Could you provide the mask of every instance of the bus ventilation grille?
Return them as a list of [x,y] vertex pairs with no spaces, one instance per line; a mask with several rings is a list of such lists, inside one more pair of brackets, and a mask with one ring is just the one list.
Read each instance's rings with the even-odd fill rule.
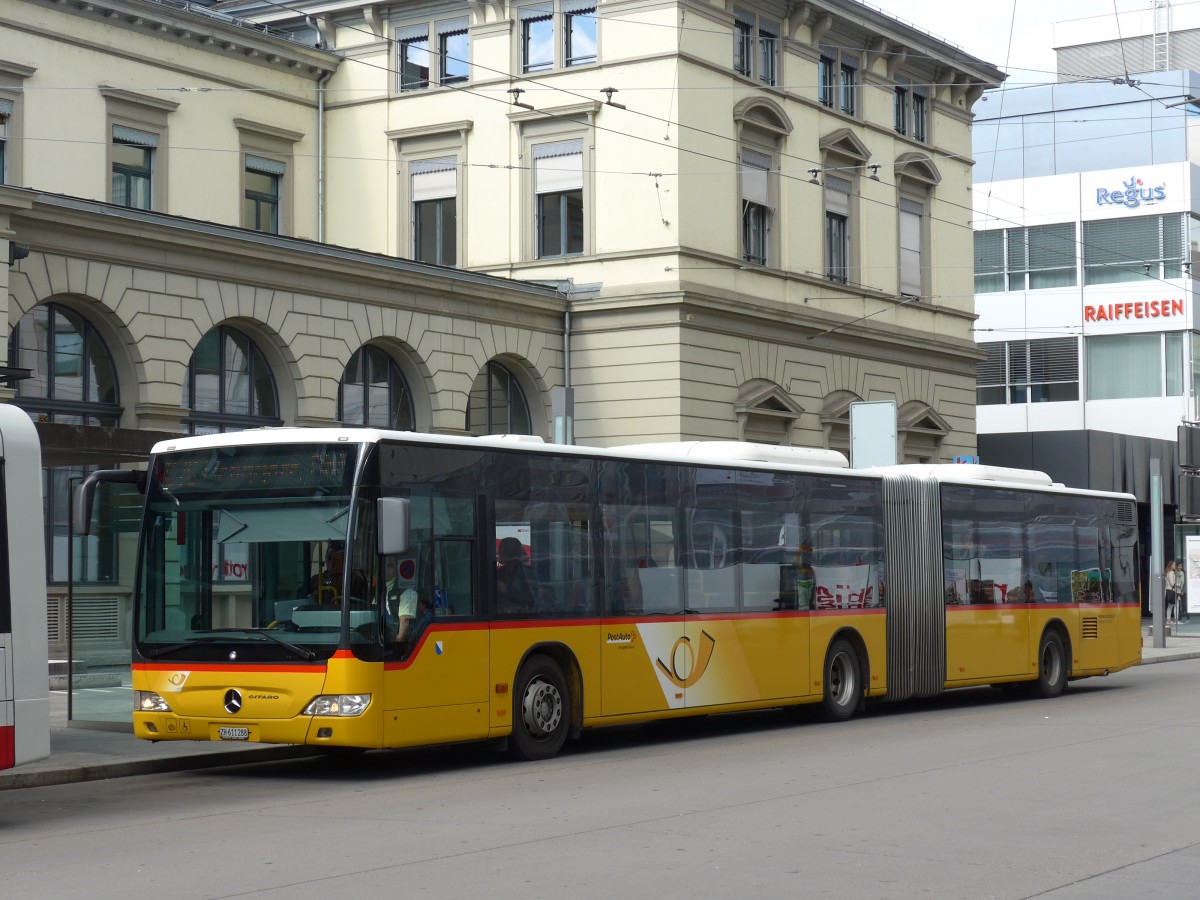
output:
[[1136,504],[1126,501],[1122,501],[1117,503],[1117,519],[1119,523],[1137,525]]
[[1089,639],[1098,639],[1099,635],[1098,618],[1094,617],[1081,617],[1081,637],[1086,640]]

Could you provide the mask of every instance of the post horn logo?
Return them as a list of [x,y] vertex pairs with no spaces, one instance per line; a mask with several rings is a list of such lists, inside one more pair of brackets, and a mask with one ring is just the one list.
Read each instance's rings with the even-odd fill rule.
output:
[[[685,635],[680,637],[672,647],[669,666],[659,658],[656,661],[657,666],[671,683],[682,689],[694,686],[703,675],[711,659],[715,646],[715,640],[707,631],[702,631],[698,651],[693,649],[691,638]],[[682,661],[683,675],[678,669]]]

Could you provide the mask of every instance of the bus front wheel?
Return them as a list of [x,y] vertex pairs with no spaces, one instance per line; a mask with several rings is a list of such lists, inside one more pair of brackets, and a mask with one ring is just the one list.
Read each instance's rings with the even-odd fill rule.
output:
[[850,719],[858,709],[862,694],[861,673],[858,656],[852,645],[847,640],[839,639],[832,644],[827,655],[824,672],[824,688],[823,705],[826,716],[833,721],[842,721]]
[[571,722],[570,696],[565,677],[557,663],[545,656],[535,656],[522,666],[517,679],[517,708],[513,710],[513,724],[511,750],[517,758],[531,761],[551,758],[560,751],[565,742]]
[[1036,684],[1036,695],[1048,699],[1061,695],[1066,687],[1068,671],[1066,652],[1061,636],[1055,631],[1049,630],[1042,635],[1038,657],[1038,676]]

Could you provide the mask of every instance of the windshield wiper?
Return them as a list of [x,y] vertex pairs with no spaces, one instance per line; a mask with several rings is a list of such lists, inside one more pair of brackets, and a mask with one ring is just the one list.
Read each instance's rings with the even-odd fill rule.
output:
[[189,648],[198,643],[210,643],[212,640],[197,639],[197,640],[172,644],[159,648],[142,651],[144,656],[153,659]]
[[232,633],[260,635],[278,644],[303,659],[310,660],[316,658],[317,654],[310,649],[294,644],[264,630],[241,628],[229,628],[227,629],[215,629],[190,641],[171,644],[142,652],[146,657],[154,659],[190,648],[198,644],[211,644],[221,641],[219,635]]
[[225,629],[214,629],[210,632],[214,634],[223,633],[235,633],[260,635],[280,645],[306,660],[316,659],[317,654],[311,650],[288,641],[264,629],[242,628],[227,628]]

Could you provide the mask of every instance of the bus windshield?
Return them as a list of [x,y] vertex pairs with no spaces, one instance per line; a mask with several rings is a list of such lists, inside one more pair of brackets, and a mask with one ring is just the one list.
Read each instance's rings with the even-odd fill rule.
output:
[[336,648],[342,632],[343,608],[349,612],[351,628],[377,620],[370,606],[370,575],[349,565],[346,543],[351,522],[353,474],[361,445],[344,443],[228,447],[164,454],[156,458],[149,487],[135,618],[138,649],[147,659],[271,661],[327,659]]

